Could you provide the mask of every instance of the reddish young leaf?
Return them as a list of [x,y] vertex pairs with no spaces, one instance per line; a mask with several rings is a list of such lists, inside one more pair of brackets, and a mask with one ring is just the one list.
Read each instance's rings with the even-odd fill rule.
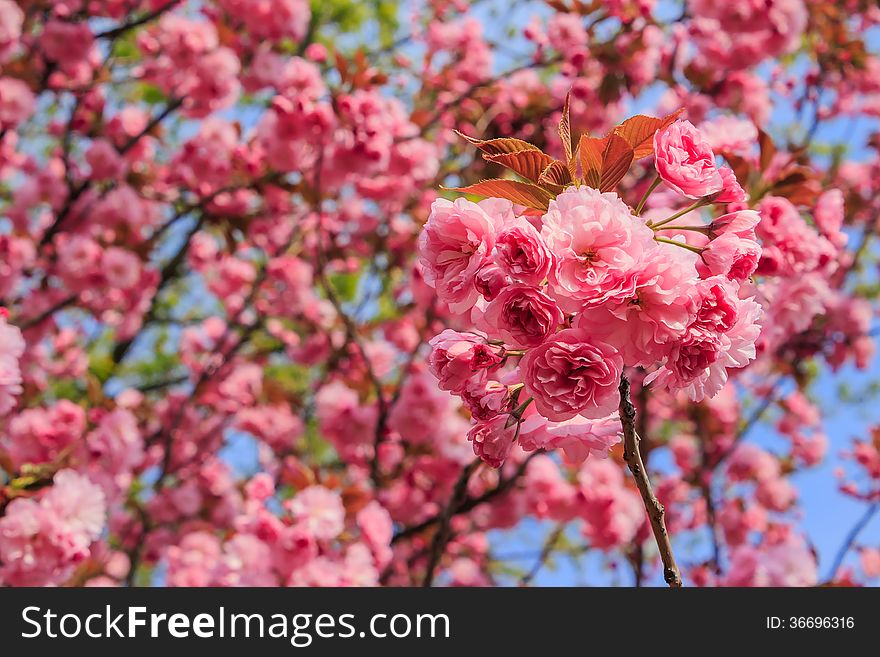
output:
[[662,118],[658,118],[639,115],[629,118],[612,131],[621,136],[632,148],[634,152],[633,158],[637,160],[653,154],[653,139],[656,132],[664,129],[672,123],[683,112],[683,108]]
[[762,130],[758,130],[758,135],[760,151],[760,168],[763,172],[767,170],[777,150],[770,136]]
[[463,138],[486,154],[491,156],[526,151],[534,151],[541,152],[538,147],[519,139],[513,138],[499,138],[487,140],[482,140],[468,136],[456,130],[456,134]]
[[601,138],[596,138],[583,135],[580,140],[578,150],[585,180],[588,185],[603,192],[613,190],[627,172],[634,158],[634,150],[622,136],[612,132],[608,136]]
[[601,181],[599,189],[603,192],[612,191],[628,171],[634,157],[634,151],[626,139],[617,134],[609,135],[603,158]]
[[526,150],[517,152],[494,155],[484,154],[484,159],[501,165],[513,171],[530,182],[537,183],[545,169],[554,162],[553,158],[538,150]]
[[569,170],[561,161],[553,160],[544,170],[537,181],[540,186],[550,189],[557,193],[561,192],[564,188],[572,183],[572,177]]
[[480,196],[504,198],[517,204],[541,210],[546,210],[550,199],[552,198],[550,193],[535,185],[513,180],[492,179],[479,182],[466,187],[458,188],[447,188],[451,191],[456,191]]
[[347,82],[349,77],[349,69],[348,64],[342,54],[338,51],[334,51],[335,64],[340,75],[340,78],[343,83]]
[[570,90],[566,96],[562,111],[562,117],[558,129],[559,134],[565,155],[565,161],[569,163],[572,159],[572,144],[570,118],[570,100],[571,94]]
[[812,169],[801,166],[793,166],[786,169],[781,177],[774,182],[770,190],[772,194],[788,198],[793,204],[808,206],[813,205],[821,192],[822,188]]
[[601,184],[602,165],[605,149],[608,141],[608,137],[598,138],[582,135],[579,140],[578,151],[583,175],[586,183],[590,186],[598,189]]

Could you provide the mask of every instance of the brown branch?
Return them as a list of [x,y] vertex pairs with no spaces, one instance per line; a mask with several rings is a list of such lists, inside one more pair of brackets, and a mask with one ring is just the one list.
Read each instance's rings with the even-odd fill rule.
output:
[[[457,509],[453,515],[460,515],[470,511],[482,504],[490,501],[511,489],[516,482],[523,476],[531,460],[544,451],[539,450],[529,455],[509,478],[503,479],[493,488],[479,496],[465,500]],[[392,544],[421,532],[437,523],[442,519],[439,513],[417,524],[402,529],[392,537]]]
[[423,137],[440,122],[446,112],[472,97],[479,90],[493,86],[502,80],[508,79],[512,75],[526,70],[547,67],[560,63],[560,58],[554,58],[544,61],[533,61],[513,67],[484,81],[475,83],[451,100],[439,106],[422,125],[416,134],[400,137],[395,141],[402,142]]
[[431,545],[427,567],[422,586],[431,587],[437,567],[450,537],[450,525],[452,517],[456,514],[457,510],[465,500],[467,491],[467,486],[471,476],[482,463],[481,459],[477,458],[465,467],[454,487],[449,502],[439,517],[440,526],[435,533]]
[[640,439],[635,428],[635,409],[630,398],[630,384],[625,375],[621,375],[619,387],[620,397],[619,409],[624,438],[624,458],[632,474],[641,495],[652,529],[664,567],[664,579],[671,588],[682,587],[681,577],[675,561],[669,536],[665,523],[665,509],[657,498],[649,479],[639,448]]
[[41,324],[52,316],[57,312],[75,303],[78,297],[75,295],[64,298],[38,315],[32,318],[23,318],[19,328],[23,331]]
[[880,510],[880,502],[874,502],[868,507],[863,515],[858,520],[848,533],[843,543],[836,554],[829,572],[827,581],[830,583],[835,580],[846,556],[855,543],[859,535],[870,522],[875,514]]
[[169,2],[150,12],[128,21],[115,27],[99,33],[95,35],[95,39],[116,39],[133,29],[137,28],[160,17],[166,12],[182,2],[182,0],[170,0]]
[[520,580],[520,586],[526,586],[530,584],[541,570],[547,563],[553,551],[556,547],[565,530],[566,524],[561,522],[548,534],[540,553],[534,565]]

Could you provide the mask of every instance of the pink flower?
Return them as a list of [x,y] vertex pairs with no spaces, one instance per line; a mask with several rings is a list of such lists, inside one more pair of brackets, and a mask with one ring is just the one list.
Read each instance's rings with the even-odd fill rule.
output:
[[529,412],[528,408],[520,428],[519,443],[523,450],[529,452],[539,449],[563,449],[568,462],[579,463],[593,455],[599,458],[606,458],[611,447],[620,442],[621,423],[619,418],[616,414],[608,417],[592,420],[579,416],[560,422],[549,421],[536,411]]
[[762,253],[762,247],[753,240],[741,238],[731,231],[721,235],[709,243],[701,253],[702,260],[711,275],[721,275],[726,276],[731,280],[742,282],[748,279],[757,269]]
[[85,158],[90,168],[90,179],[95,180],[118,180],[125,173],[125,163],[116,148],[106,139],[97,139],[91,145],[86,153]]
[[526,392],[533,398],[536,408],[544,417],[557,422],[570,419],[579,414],[589,418],[606,417],[616,410],[619,404],[618,384],[623,367],[623,360],[618,350],[606,343],[593,340],[588,332],[580,329],[567,329],[558,333],[550,340],[528,351],[519,363]]
[[224,0],[220,0],[219,4],[232,15],[240,18],[248,32],[258,41],[266,39],[277,42],[287,38],[298,41],[304,36],[310,19],[310,9],[307,0]]
[[339,493],[318,485],[306,488],[295,495],[286,505],[294,519],[302,523],[316,539],[329,541],[337,537],[344,529],[345,510]]
[[505,414],[485,421],[480,421],[471,428],[467,435],[468,440],[472,442],[474,454],[480,458],[491,467],[496,468],[500,467],[509,455],[516,437],[517,425],[515,421],[507,426],[510,416]]
[[443,199],[435,200],[428,220],[424,227],[419,240],[420,260],[424,268],[425,281],[435,289],[440,300],[448,304],[453,312],[460,313],[472,307],[478,296],[474,281],[475,276],[489,257],[495,244],[495,234],[496,224],[492,217],[479,205],[460,198],[453,202]]
[[486,306],[480,325],[490,336],[503,340],[511,346],[518,347],[532,347],[538,345],[555,332],[557,327],[563,322],[564,317],[556,302],[548,296],[539,288],[521,284],[515,284],[504,289]]
[[[238,429],[250,433],[267,444],[274,449],[281,451],[289,448],[301,437],[304,432],[303,422],[298,415],[294,415],[287,404],[280,403],[269,406],[258,406],[239,410],[236,415],[236,421]],[[323,418],[325,410],[321,405],[321,411],[315,410],[319,418]],[[319,391],[316,401],[316,405],[321,403],[317,400],[323,398]],[[331,437],[325,432],[326,437]],[[324,424],[321,431],[324,432]]]
[[757,3],[750,0],[732,0],[728,2],[717,2],[713,0],[688,0],[687,4],[694,23],[690,29],[706,65],[736,69],[748,68],[768,57],[792,50],[796,47],[808,21],[808,14],[803,0],[763,0]]
[[5,131],[15,128],[30,117],[34,110],[35,104],[35,98],[29,87],[19,79],[3,76],[0,80],[0,130]]
[[824,268],[834,262],[837,249],[828,239],[822,236],[804,220],[795,206],[786,198],[782,197],[767,196],[760,202],[758,209],[762,218],[756,227],[757,236],[762,240],[764,247],[758,270],[762,274],[775,275],[785,275],[800,274]]
[[783,512],[789,509],[797,500],[797,490],[789,480],[782,477],[770,478],[759,481],[755,491],[755,498],[760,504],[769,510],[779,512]]
[[[442,447],[454,439],[459,439],[468,423],[459,413],[460,405],[452,394],[439,390],[435,379],[425,370],[419,369],[412,372],[406,380],[398,397],[398,401],[391,410],[388,417],[388,427],[399,434],[404,441],[414,444],[428,444]],[[375,434],[375,426],[371,431]]]
[[263,502],[273,496],[275,492],[275,483],[271,475],[264,472],[260,472],[253,476],[245,485],[245,492],[248,498],[259,502]]
[[52,486],[41,501],[42,506],[59,518],[63,518],[67,529],[81,535],[86,543],[97,540],[104,526],[106,509],[104,496],[100,489],[86,477],[72,470],[60,470],[54,477]]
[[373,547],[390,545],[393,534],[393,526],[391,517],[381,504],[374,500],[369,503],[357,513],[356,520],[366,542]]
[[472,379],[460,393],[462,400],[471,412],[472,417],[477,420],[488,420],[503,412],[507,411],[510,405],[510,390],[508,386],[494,380],[476,380]]
[[737,321],[739,308],[739,300],[737,296],[737,289],[726,279],[722,277],[713,277],[699,281],[696,287],[698,295],[698,307],[692,326],[710,331],[726,332],[730,330]]
[[539,233],[529,222],[522,218],[517,218],[513,224],[505,227],[497,236],[494,257],[495,262],[502,271],[515,281],[531,285],[541,285],[548,275],[554,263],[554,256]]
[[640,218],[634,217],[616,194],[600,192],[590,187],[570,187],[552,200],[543,219],[542,236],[559,261],[549,276],[550,292],[565,312],[578,312],[584,307],[592,307],[612,298],[619,298],[630,292],[626,275],[639,260],[644,252],[654,247],[654,233]]
[[11,0],[0,0],[0,63],[5,63],[14,53],[18,46],[24,20],[24,13],[18,5]]
[[[708,284],[712,292],[705,295],[701,309],[697,313],[697,318],[704,317],[703,321],[698,320],[689,327],[685,336],[674,344],[663,366],[646,377],[645,384],[657,380],[659,384],[672,390],[685,390],[692,401],[698,401],[716,395],[728,380],[728,369],[743,367],[756,357],[755,343],[761,330],[758,321],[761,315],[761,306],[751,298],[742,300],[736,299],[736,318],[733,322],[729,316],[730,296],[720,305],[714,294],[714,284]],[[725,325],[707,326],[707,319],[724,317]],[[731,326],[725,330],[727,322]]]
[[624,297],[610,301],[601,307],[584,312],[575,321],[576,326],[584,329],[595,338],[613,345],[629,365],[650,365],[663,357],[674,342],[682,335],[694,316],[694,285],[698,279],[695,267],[695,256],[678,247],[658,245],[639,263],[628,272],[626,289],[631,291]]
[[712,151],[719,153],[747,154],[752,151],[753,147],[758,141],[758,133],[754,123],[749,120],[740,119],[729,115],[723,115],[708,121],[703,121],[700,125],[700,131]]
[[866,576],[870,578],[880,577],[880,548],[873,548],[865,547],[860,550],[860,561],[861,567]]
[[45,26],[39,38],[40,45],[47,58],[65,66],[69,66],[86,58],[93,46],[94,40],[89,24],[85,22],[66,22],[58,20],[50,20]]
[[500,267],[488,260],[479,270],[475,275],[474,284],[478,292],[487,301],[493,300],[511,281],[510,277],[506,275]]
[[755,547],[749,544],[743,544],[732,551],[730,558],[730,568],[723,582],[727,586],[790,587],[806,587],[813,586],[818,582],[817,566],[815,556],[800,537],[789,535],[778,541]]
[[111,247],[104,252],[102,257],[101,266],[108,282],[111,286],[123,289],[130,289],[139,283],[141,271],[141,262],[137,256],[129,251],[115,247]]
[[844,196],[840,189],[830,189],[822,194],[817,200],[813,216],[816,224],[820,231],[838,248],[844,247],[848,239],[846,234],[841,231],[845,215]]
[[69,579],[75,567],[89,557],[91,544],[99,538],[105,524],[106,504],[101,489],[84,476],[72,470],[66,469],[55,473],[54,484],[40,499],[22,498],[11,500],[0,523],[0,580],[8,585],[23,586],[61,585]]
[[19,364],[19,360],[24,352],[25,344],[19,328],[7,323],[4,315],[0,313],[0,416],[4,415],[12,409],[16,402],[15,398],[22,393],[22,379]]
[[667,185],[684,196],[695,199],[715,194],[723,189],[723,180],[715,164],[715,156],[710,146],[697,129],[689,121],[677,121],[662,131],[658,131],[654,136],[655,166],[660,176]]
[[30,408],[17,412],[10,420],[5,433],[0,442],[12,461],[19,467],[25,463],[46,463],[57,457],[62,450],[80,440],[84,432],[86,424],[86,414],[82,407],[66,399],[62,399],[47,408],[39,407]]
[[459,393],[472,379],[484,377],[486,370],[498,365],[502,360],[497,348],[490,347],[484,338],[472,333],[460,333],[447,328],[428,343],[433,347],[429,360],[429,369],[438,380],[440,389]]
[[742,238],[746,239],[755,240],[755,228],[760,221],[761,217],[757,211],[753,210],[738,210],[718,217],[712,221],[709,227],[709,237],[713,239],[723,234],[732,233]]
[[372,456],[377,413],[375,405],[361,403],[357,393],[338,380],[321,387],[316,396],[316,418],[322,435],[330,441],[342,459],[346,461],[361,462]]
[[741,186],[731,168],[727,166],[719,166],[718,171],[722,179],[722,190],[715,200],[719,203],[733,203],[746,201],[748,197],[745,191]]
[[573,505],[584,522],[583,532],[589,541],[590,545],[602,550],[609,550],[626,544],[635,539],[638,531],[645,521],[645,512],[637,493],[625,483],[624,474],[620,467],[611,460],[589,459],[582,466],[578,475],[578,498]]

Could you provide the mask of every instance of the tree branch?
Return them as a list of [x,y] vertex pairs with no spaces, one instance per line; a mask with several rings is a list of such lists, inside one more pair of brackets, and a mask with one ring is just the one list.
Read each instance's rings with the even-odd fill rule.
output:
[[624,458],[632,474],[640,493],[648,515],[664,568],[664,579],[671,588],[682,587],[681,577],[675,561],[669,536],[665,523],[665,509],[656,496],[649,480],[639,447],[640,439],[635,428],[635,410],[630,398],[630,384],[625,375],[621,375],[619,387],[620,397],[619,409],[624,437]]
[[[495,487],[477,497],[465,500],[457,509],[453,515],[457,515],[469,512],[481,504],[488,502],[509,490],[524,474],[531,460],[544,451],[539,450],[529,455],[509,478],[501,480]],[[419,523],[403,529],[392,537],[392,544],[421,532],[437,523],[442,519],[439,513]]]
[[854,544],[862,530],[866,527],[880,508],[880,502],[873,502],[848,533],[843,543],[836,554],[828,575],[828,582],[832,582],[836,577],[840,569],[847,554]]
[[520,579],[519,586],[526,586],[530,584],[541,570],[547,563],[553,551],[556,547],[566,528],[566,523],[560,522],[548,535],[537,559],[535,563],[529,571]]
[[435,572],[450,537],[450,521],[466,498],[467,486],[471,476],[482,463],[481,459],[477,458],[465,467],[454,487],[449,503],[439,517],[440,526],[434,535],[428,557],[428,564],[422,586],[427,588],[432,585]]

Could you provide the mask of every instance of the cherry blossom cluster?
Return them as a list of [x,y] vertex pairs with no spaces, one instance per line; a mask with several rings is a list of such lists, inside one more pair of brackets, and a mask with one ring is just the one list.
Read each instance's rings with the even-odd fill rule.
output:
[[[647,380],[672,391],[685,390],[693,402],[716,395],[727,382],[729,371],[744,367],[755,358],[761,308],[745,284],[757,268],[762,252],[754,231],[761,217],[755,210],[741,209],[718,216],[709,225],[683,226],[674,221],[705,205],[742,203],[746,196],[729,167],[718,167],[712,148],[693,125],[683,120],[655,133],[653,142],[658,180],[647,193],[660,184],[696,202],[685,210],[652,221],[626,205],[617,193],[600,191],[585,185],[568,187],[551,200],[545,214],[528,213],[505,199],[435,201],[420,239],[420,258],[426,281],[454,313],[467,315],[480,333],[462,333],[449,328],[431,340],[430,366],[441,387],[460,396],[477,422],[468,434],[476,454],[495,467],[503,463],[516,439],[526,451],[562,447],[570,457],[581,460],[592,452],[603,455],[616,440],[614,415],[620,403],[618,385],[625,366],[650,368]],[[702,236],[702,247],[687,241],[688,231]],[[536,412],[521,423],[531,402]],[[517,365],[513,372],[505,367],[512,359]]]

